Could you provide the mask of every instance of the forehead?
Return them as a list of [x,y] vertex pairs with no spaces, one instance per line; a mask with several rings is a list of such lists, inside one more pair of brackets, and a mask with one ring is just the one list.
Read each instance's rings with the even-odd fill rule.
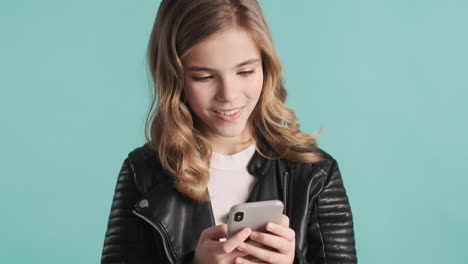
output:
[[211,69],[220,71],[233,69],[238,66],[239,63],[252,59],[260,59],[260,51],[249,32],[239,27],[229,27],[213,34],[193,47],[182,60],[185,71],[192,67],[208,67]]

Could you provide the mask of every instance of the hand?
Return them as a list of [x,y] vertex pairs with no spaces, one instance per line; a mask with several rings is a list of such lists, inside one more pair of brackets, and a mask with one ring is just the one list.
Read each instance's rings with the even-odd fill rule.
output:
[[222,242],[219,241],[220,238],[227,238],[227,224],[222,224],[205,229],[201,234],[195,252],[193,263],[196,264],[233,264],[235,257],[242,257],[247,255],[247,253],[243,253],[236,249],[239,245],[241,243],[247,239],[252,232],[250,228],[246,228],[240,231],[228,239]]
[[[254,241],[258,242],[272,249],[270,249],[251,243],[241,242],[237,248],[238,250],[265,262],[275,264],[293,263],[295,252],[295,233],[293,229],[289,228],[289,218],[285,215],[283,215],[281,225],[269,222],[267,225],[267,230],[271,232],[272,234],[261,232],[252,232],[250,238]],[[242,256],[240,256],[235,259],[235,264],[251,264],[256,263]]]

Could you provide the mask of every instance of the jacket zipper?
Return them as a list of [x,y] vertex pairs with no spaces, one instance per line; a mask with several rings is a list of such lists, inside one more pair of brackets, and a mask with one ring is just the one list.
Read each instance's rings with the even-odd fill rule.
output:
[[287,197],[288,177],[289,173],[286,171],[285,173],[284,171],[283,184],[283,195],[284,209],[283,214],[285,214],[286,216],[287,210]]
[[171,264],[175,264],[175,258],[172,251],[169,251],[169,245],[166,245],[167,237],[164,231],[158,226],[150,220],[136,211],[137,210],[132,210],[132,212],[136,215],[141,218],[155,228],[162,238],[163,245],[165,253],[168,259]]

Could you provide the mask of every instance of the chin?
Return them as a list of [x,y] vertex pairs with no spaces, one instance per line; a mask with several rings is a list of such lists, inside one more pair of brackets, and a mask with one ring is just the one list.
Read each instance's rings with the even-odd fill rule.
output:
[[218,129],[216,130],[218,135],[229,138],[234,137],[238,137],[242,135],[244,130],[245,126],[241,128],[237,128],[229,129],[230,128]]
[[242,131],[237,132],[229,131],[231,132],[218,131],[218,135],[228,138],[238,137],[242,135]]

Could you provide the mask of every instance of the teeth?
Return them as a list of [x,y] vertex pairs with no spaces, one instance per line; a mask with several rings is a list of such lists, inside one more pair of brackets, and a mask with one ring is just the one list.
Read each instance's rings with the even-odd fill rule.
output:
[[237,110],[225,111],[215,111],[216,113],[224,115],[231,115],[240,111],[240,109],[235,109]]

